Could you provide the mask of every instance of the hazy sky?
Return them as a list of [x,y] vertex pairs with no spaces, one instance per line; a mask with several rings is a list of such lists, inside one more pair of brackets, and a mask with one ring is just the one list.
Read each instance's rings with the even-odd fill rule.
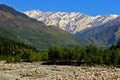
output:
[[0,0],[1,5],[2,4],[5,4],[10,6],[18,10],[19,11],[23,11],[21,12],[29,10],[38,9],[42,11],[52,11],[54,12],[59,11],[64,12],[62,11],[67,12],[79,12],[84,13],[90,15],[100,15],[115,14],[119,14],[120,16],[120,0]]

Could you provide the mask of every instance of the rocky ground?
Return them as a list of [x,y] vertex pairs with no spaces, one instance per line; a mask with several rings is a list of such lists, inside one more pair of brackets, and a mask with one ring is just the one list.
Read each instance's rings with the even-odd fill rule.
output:
[[42,65],[38,62],[30,63],[8,63],[0,62],[0,80],[120,80],[120,68],[115,68],[99,67],[93,67],[77,66],[64,66],[48,65]]

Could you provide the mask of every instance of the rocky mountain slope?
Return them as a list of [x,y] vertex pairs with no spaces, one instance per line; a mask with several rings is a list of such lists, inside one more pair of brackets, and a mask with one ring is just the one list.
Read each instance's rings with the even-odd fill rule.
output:
[[109,21],[106,23],[102,25],[95,27],[87,29],[81,32],[76,33],[75,35],[80,38],[86,39],[90,42],[95,44],[98,45],[106,46],[107,44],[107,46],[115,43],[120,39],[120,17],[117,18],[111,21]]
[[42,21],[44,23],[48,25],[53,25],[58,27],[64,30],[69,32],[70,33],[74,34],[81,31],[86,29],[89,28],[99,26],[104,24],[108,22],[109,21],[111,21],[117,18],[118,17],[120,16],[113,14],[112,14],[104,16],[99,16],[101,15],[97,16],[94,16],[96,17],[86,15],[78,12],[44,12],[37,10],[31,10],[33,11],[28,11],[24,12],[25,14],[32,18],[34,18],[38,20],[38,21]]
[[[81,41],[77,39],[73,36],[67,32],[64,31],[58,28],[51,26],[49,26],[49,27],[42,23],[43,22],[38,22],[37,20],[30,18],[24,14],[19,12],[12,8],[8,6],[1,4],[0,5],[0,35],[1,35],[8,38],[16,40],[22,42],[26,44],[28,44],[38,49],[45,49],[49,48],[49,47],[54,45],[63,46],[67,46],[80,45]],[[84,43],[84,41],[81,42]]]
[[92,44],[94,44],[98,46],[108,46],[117,42],[120,38],[120,16],[118,15],[112,14],[105,16],[94,16],[96,17],[86,15],[84,14],[73,12],[69,13],[65,12],[44,12],[36,10],[31,10],[33,11],[28,11],[24,13],[26,14],[30,17],[37,19],[39,21],[41,21],[48,25],[55,25],[64,30],[67,31],[80,38],[85,39]]

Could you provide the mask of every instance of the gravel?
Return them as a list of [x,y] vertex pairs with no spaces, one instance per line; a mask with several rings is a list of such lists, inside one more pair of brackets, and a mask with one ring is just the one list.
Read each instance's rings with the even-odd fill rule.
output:
[[42,64],[38,62],[30,63],[24,63],[26,62],[18,63],[6,63],[2,61],[0,63],[0,80],[120,80],[120,68],[114,68],[102,67],[98,66],[100,67],[95,67],[79,66],[66,66],[50,65],[40,65]]

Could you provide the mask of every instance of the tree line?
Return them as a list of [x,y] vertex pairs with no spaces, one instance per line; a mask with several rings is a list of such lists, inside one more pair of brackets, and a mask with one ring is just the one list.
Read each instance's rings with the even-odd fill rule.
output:
[[50,48],[48,51],[48,59],[49,61],[58,62],[77,62],[83,64],[98,64],[113,65],[120,65],[120,42],[116,45],[117,46],[113,45],[110,47],[104,50],[101,49],[96,47],[97,46],[91,45],[90,45],[84,48],[77,47],[73,48],[63,48],[55,46]]
[[34,48],[29,45],[24,44],[20,42],[18,42],[8,39],[0,37],[0,60],[6,60],[8,62],[15,62],[26,61],[30,62],[35,61],[41,61],[58,62],[77,62],[83,64],[97,64],[114,65],[120,65],[120,41],[115,45],[113,45],[106,49],[101,49],[93,45],[85,46],[87,47],[82,48],[78,46],[79,47],[70,48],[66,47],[62,47],[54,46],[49,48],[48,50],[44,51],[40,51]]
[[35,61],[39,60],[37,61],[45,60],[47,59],[44,59],[46,52],[45,51],[43,52],[38,51],[38,50],[31,46],[27,44],[21,43],[23,42],[19,42],[9,39],[5,38],[0,36],[0,60],[6,60],[8,62],[13,62],[28,61],[32,61],[37,60]]

